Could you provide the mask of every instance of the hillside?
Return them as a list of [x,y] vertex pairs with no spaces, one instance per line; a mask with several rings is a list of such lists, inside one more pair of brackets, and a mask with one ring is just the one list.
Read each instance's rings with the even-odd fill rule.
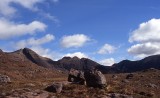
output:
[[160,55],[152,55],[154,56],[150,56],[145,58],[141,60],[135,61],[124,60],[119,63],[113,65],[112,68],[112,69],[117,71],[118,72],[122,72],[120,73],[127,72],[133,72],[145,70],[151,68],[153,68],[160,69]]
[[[28,49],[21,49],[14,52],[9,53],[3,52],[1,49],[0,54],[0,74],[8,75],[9,76],[14,80],[19,80],[38,79],[46,77],[46,78],[53,77],[57,77],[62,76],[62,77],[65,75],[57,70],[56,70],[45,68],[47,64],[45,63],[47,62],[42,62],[46,59],[44,58],[39,56],[33,53],[29,50],[30,51],[25,51]],[[34,58],[32,61],[31,55],[28,53],[26,52],[31,52],[34,57]],[[37,62],[33,61],[36,59]]]

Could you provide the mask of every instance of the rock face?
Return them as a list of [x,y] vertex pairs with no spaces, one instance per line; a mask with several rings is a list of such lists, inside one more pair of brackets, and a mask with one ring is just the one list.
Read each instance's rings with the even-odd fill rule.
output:
[[86,82],[86,85],[92,87],[96,87],[103,88],[105,86],[106,82],[106,78],[105,77],[101,72],[102,71],[94,70],[87,70],[84,72],[78,70],[72,69],[71,69],[69,73],[68,80],[70,82],[76,83],[84,85]]
[[61,93],[63,87],[62,83],[53,83],[52,85],[48,86],[45,90],[49,92],[57,93]]
[[9,77],[6,75],[1,75],[0,73],[0,83],[10,83],[11,82],[10,77]]
[[48,63],[48,60],[50,60],[44,57],[42,57],[32,50],[28,48],[25,48],[22,50],[24,55],[30,60],[34,63],[40,66],[48,68],[52,68],[52,65]]
[[71,69],[69,73],[68,80],[70,82],[76,83],[84,85],[85,83],[84,72],[73,69]]
[[96,87],[103,88],[106,84],[106,80],[105,76],[100,72],[102,71],[94,70],[88,70],[84,72],[84,76],[86,81],[87,86]]

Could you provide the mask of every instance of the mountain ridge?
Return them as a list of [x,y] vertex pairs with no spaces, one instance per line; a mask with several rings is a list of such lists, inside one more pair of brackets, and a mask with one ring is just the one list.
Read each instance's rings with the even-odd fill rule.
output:
[[[87,58],[83,58],[79,59],[78,57],[62,57],[64,58],[57,60],[59,61],[53,61],[53,60],[49,58],[43,57],[39,55],[35,52],[32,50],[28,48],[23,48],[25,49],[20,49],[16,51],[8,53],[4,52],[1,50],[0,49],[0,54],[6,55],[10,55],[11,56],[13,61],[18,61],[22,63],[23,63],[23,61],[27,59],[28,60],[33,63],[41,67],[47,68],[49,69],[66,71],[67,69],[68,71],[72,68],[79,70],[84,70],[82,71],[89,69],[98,69],[104,73],[126,73],[139,71],[144,70],[151,68],[153,68],[160,69],[160,55],[155,55],[147,57],[141,60],[136,61],[124,60],[118,63],[114,64],[111,66],[105,66],[98,63],[92,60]],[[2,57],[2,56],[0,57],[1,59]]]

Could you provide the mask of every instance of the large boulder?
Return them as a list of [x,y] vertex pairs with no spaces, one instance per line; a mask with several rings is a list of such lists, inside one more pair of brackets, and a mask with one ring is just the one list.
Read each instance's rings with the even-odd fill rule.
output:
[[86,81],[87,86],[93,87],[97,87],[101,88],[105,87],[106,83],[106,79],[105,76],[100,72],[102,71],[94,70],[88,70],[84,72],[84,76]]
[[84,85],[85,83],[84,72],[78,70],[72,69],[71,69],[68,76],[68,80],[69,82],[76,83]]
[[0,83],[10,83],[11,82],[10,77],[6,75],[1,75],[0,73]]

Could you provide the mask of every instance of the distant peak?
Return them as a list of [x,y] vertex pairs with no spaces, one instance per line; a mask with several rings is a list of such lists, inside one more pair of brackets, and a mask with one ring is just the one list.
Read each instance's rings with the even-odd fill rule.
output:
[[71,57],[66,56],[61,59],[71,59]]
[[0,49],[0,53],[4,52],[2,50],[2,49]]
[[73,56],[75,57],[72,57],[72,59],[81,59],[76,56]]
[[28,50],[28,51],[32,49],[26,48],[22,49],[24,50]]

